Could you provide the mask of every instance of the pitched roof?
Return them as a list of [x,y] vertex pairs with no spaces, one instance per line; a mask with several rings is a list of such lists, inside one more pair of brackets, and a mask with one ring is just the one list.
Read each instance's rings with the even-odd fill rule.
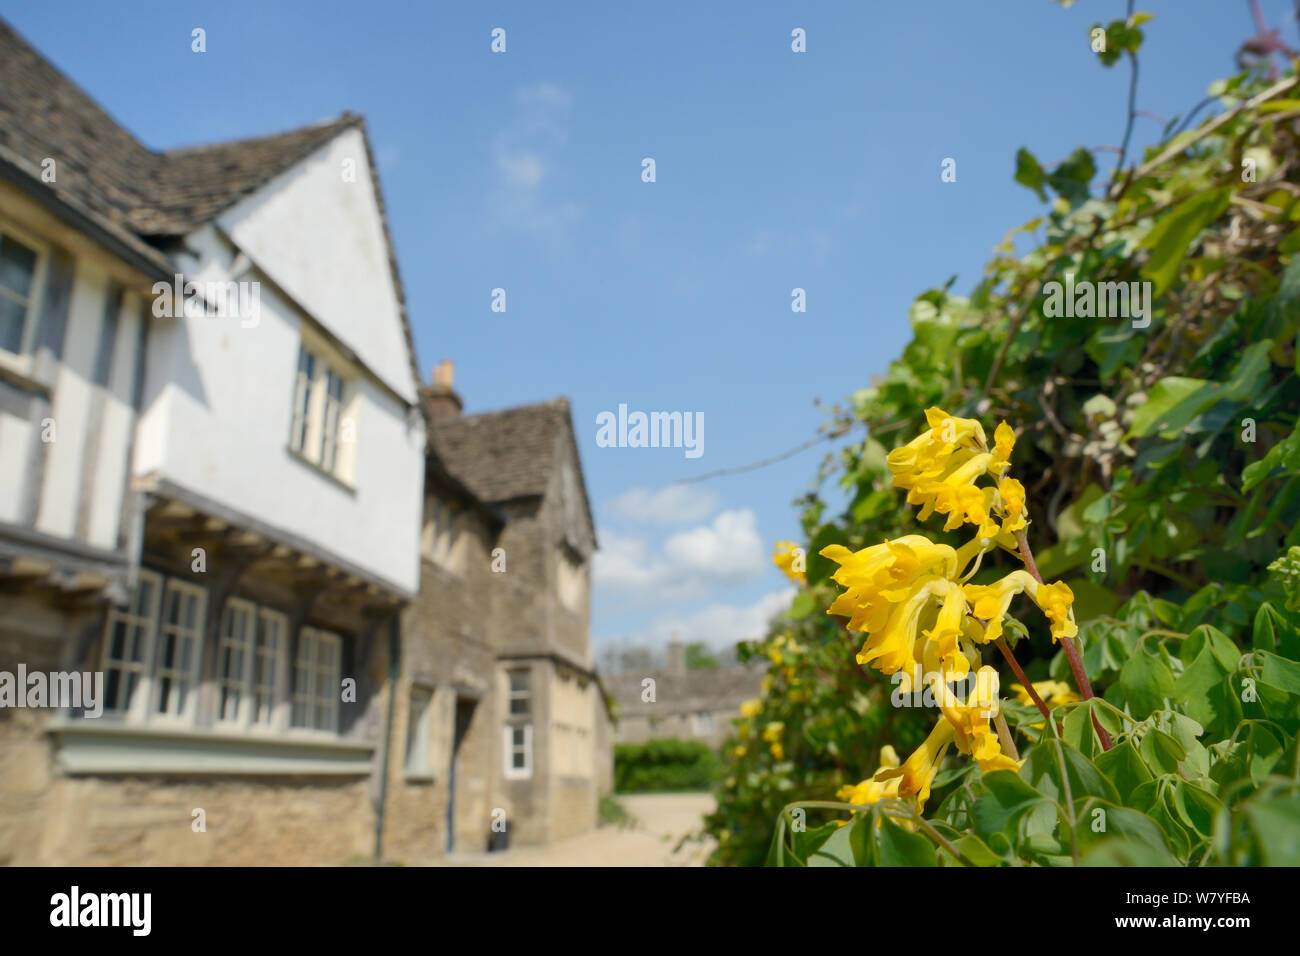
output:
[[[242,140],[155,152],[145,146],[0,18],[0,168],[21,171],[41,186],[36,194],[47,200],[51,193],[80,220],[156,269],[167,261],[151,243],[186,234],[269,182],[348,128],[360,127],[366,144],[414,381],[419,382],[412,334],[374,161],[361,117],[346,111],[334,119],[282,133]],[[41,182],[41,162],[47,157],[56,160],[54,183]]]
[[285,133],[232,142],[158,152],[148,149],[83,91],[30,46],[6,23],[0,20],[0,145],[38,170],[46,157],[56,160],[56,179],[51,188],[116,226],[139,236],[171,236],[184,234],[253,191],[346,128],[360,122],[360,117],[346,113],[334,120]]
[[430,430],[431,449],[448,470],[484,501],[494,503],[545,494],[552,470],[560,431],[570,424],[568,400],[562,397],[549,401],[471,415],[435,419]]

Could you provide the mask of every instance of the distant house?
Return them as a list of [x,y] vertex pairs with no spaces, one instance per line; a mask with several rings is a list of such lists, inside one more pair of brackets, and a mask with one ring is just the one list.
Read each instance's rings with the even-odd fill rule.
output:
[[[594,539],[566,406],[556,403],[431,425],[443,388],[422,386],[365,122],[354,114],[276,136],[165,152],[150,151],[0,21],[0,675],[40,671],[103,674],[102,717],[67,708],[0,706],[0,864],[335,863],[382,849],[398,859],[486,846],[499,819],[519,841],[541,841],[594,826],[605,713],[587,642],[587,570]],[[505,551],[508,571],[490,570],[495,547]],[[517,458],[522,439],[550,445]]]
[[[421,557],[421,584],[418,599],[404,612],[403,676],[399,684],[397,724],[408,714],[433,713],[434,740],[408,737],[404,767],[394,778],[389,827],[395,844],[407,848],[482,850],[496,810],[510,822],[511,842],[540,843],[586,831],[596,823],[598,797],[612,788],[611,724],[606,697],[593,666],[589,635],[590,563],[596,540],[567,399],[462,417],[448,362],[422,392],[431,424]],[[431,822],[427,809],[439,809]]]
[[[675,637],[668,647],[666,668],[609,675],[605,680],[616,701],[618,716],[616,743],[639,743],[650,739],[671,738],[700,741],[717,748],[731,735],[731,719],[738,717],[741,703],[759,696],[766,663],[758,662],[711,668],[687,669],[684,645]],[[653,699],[647,699],[652,685]]]

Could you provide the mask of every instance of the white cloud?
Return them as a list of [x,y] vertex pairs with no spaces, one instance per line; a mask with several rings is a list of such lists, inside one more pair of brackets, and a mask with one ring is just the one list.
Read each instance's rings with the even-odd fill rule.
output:
[[718,508],[721,500],[716,492],[699,486],[686,484],[672,484],[656,490],[640,487],[631,488],[619,495],[608,504],[611,512],[617,516],[639,523],[668,524],[681,524],[704,520]]
[[581,218],[585,208],[580,202],[548,196],[547,186],[558,152],[568,138],[568,114],[573,102],[571,95],[554,83],[540,83],[517,90],[515,114],[494,137],[492,151],[496,177],[486,199],[491,227],[499,230],[527,234],[544,241],[561,245],[567,239],[571,226]]
[[644,540],[602,529],[599,533],[601,548],[596,553],[594,568],[595,596],[599,601],[613,594],[626,604],[653,607],[706,597],[718,587],[737,588],[761,576],[769,568],[764,546],[757,529],[755,513],[749,509],[723,511],[711,523],[673,534],[665,541],[660,553],[655,554]]

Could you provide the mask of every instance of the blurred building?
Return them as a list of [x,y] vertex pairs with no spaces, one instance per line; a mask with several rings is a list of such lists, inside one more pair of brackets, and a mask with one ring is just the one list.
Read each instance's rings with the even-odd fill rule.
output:
[[[379,838],[390,859],[487,846],[496,819],[521,841],[543,841],[594,825],[608,715],[589,657],[586,580],[594,538],[566,404],[554,403],[441,423],[451,379],[423,389],[365,122],[354,114],[276,136],[166,152],[150,151],[0,21],[0,862],[119,864],[335,863],[371,855]],[[4,674],[102,674],[101,714],[3,700]],[[512,446],[520,420],[531,439],[551,442],[545,464],[518,459]]]
[[652,739],[671,738],[700,741],[717,748],[731,735],[731,719],[738,717],[741,703],[759,696],[767,662],[760,661],[717,667],[687,668],[685,647],[675,635],[668,646],[665,668],[606,675],[605,680],[615,700],[619,718],[616,737],[617,743],[640,743]]

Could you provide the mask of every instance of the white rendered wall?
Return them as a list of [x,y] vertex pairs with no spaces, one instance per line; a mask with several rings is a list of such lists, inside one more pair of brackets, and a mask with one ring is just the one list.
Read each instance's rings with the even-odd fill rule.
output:
[[218,217],[217,224],[260,268],[351,349],[400,396],[414,404],[417,397],[384,235],[375,185],[371,177],[362,131],[354,128],[344,132],[258,191]]
[[[356,478],[350,490],[289,452],[292,395],[300,340],[301,313],[268,283],[262,281],[256,326],[238,318],[151,318],[143,407],[133,468],[138,475],[155,474],[274,529],[287,531],[410,593],[417,590],[424,462],[424,430],[421,418],[364,373],[359,377],[356,410]],[[185,274],[213,282],[228,278],[235,251],[209,226],[188,237],[186,244],[200,259],[180,258]],[[395,313],[389,320],[374,311],[369,314],[377,332],[389,323],[401,327]],[[256,271],[233,278],[250,282],[259,278]]]

